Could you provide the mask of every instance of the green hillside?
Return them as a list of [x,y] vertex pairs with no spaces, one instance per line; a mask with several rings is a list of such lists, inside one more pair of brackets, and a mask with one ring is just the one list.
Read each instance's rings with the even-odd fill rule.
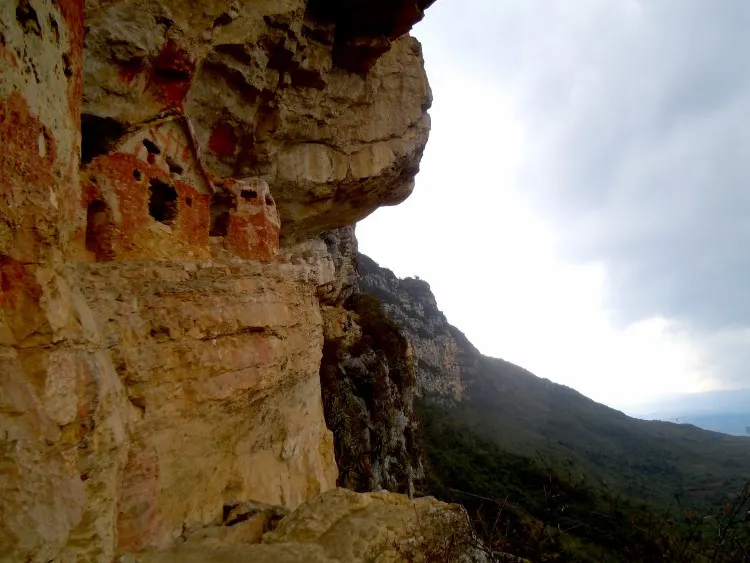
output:
[[424,491],[441,499],[464,504],[479,536],[496,561],[507,561],[507,554],[513,554],[529,561],[603,562],[736,563],[750,561],[750,487],[731,496],[723,506],[713,509],[691,510],[675,499],[666,506],[656,506],[589,482],[574,470],[560,471],[537,459],[509,452],[479,434],[458,417],[455,410],[423,401],[417,406],[422,424],[421,437],[427,457],[428,472]]
[[646,561],[723,562],[750,561],[750,492],[745,486],[750,479],[750,439],[703,430],[687,424],[639,420],[591,400],[572,389],[541,378],[509,362],[483,356],[460,331],[448,323],[425,280],[400,279],[365,256],[358,257],[359,291],[379,300],[383,312],[398,326],[413,350],[421,397],[416,408],[419,417],[421,446],[427,471],[420,491],[466,505],[478,529],[502,550],[535,561]]
[[542,457],[557,468],[565,470],[572,468],[591,482],[639,499],[661,504],[668,501],[676,494],[686,503],[700,506],[713,505],[723,502],[728,494],[741,488],[750,475],[750,438],[732,436],[703,430],[691,425],[633,419],[620,412],[597,403],[571,389],[537,377],[522,368],[498,359],[480,357],[468,386],[469,399],[454,406],[453,416],[507,451],[536,458]]

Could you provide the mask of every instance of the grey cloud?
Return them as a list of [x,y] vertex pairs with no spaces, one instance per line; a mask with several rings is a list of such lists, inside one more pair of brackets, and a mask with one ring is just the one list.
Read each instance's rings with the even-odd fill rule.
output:
[[[512,96],[528,129],[529,146],[522,186],[540,209],[555,222],[563,236],[562,249],[573,261],[604,261],[611,276],[610,301],[624,323],[660,314],[683,322],[696,334],[708,335],[750,326],[750,121],[750,2],[690,0],[618,1],[582,0],[578,2],[472,0],[458,3],[444,0],[435,4],[418,33],[426,43],[427,65],[444,65],[479,77]],[[724,343],[726,381],[750,383],[742,367],[750,354]],[[466,43],[450,42],[450,37],[471,37]],[[481,21],[481,29],[469,29]]]

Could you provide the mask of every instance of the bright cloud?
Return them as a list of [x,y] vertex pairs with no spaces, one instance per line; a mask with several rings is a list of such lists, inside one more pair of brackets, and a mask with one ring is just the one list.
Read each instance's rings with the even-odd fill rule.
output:
[[439,0],[415,32],[422,41],[434,95],[433,130],[414,195],[401,206],[380,210],[357,227],[362,250],[400,275],[418,275],[428,280],[448,317],[486,354],[502,357],[617,407],[668,393],[749,386],[750,302],[750,254],[743,248],[750,237],[750,191],[743,185],[750,172],[750,77],[743,69],[750,38],[745,32],[750,6],[743,3],[712,4],[697,0],[582,2],[474,0],[458,3]]

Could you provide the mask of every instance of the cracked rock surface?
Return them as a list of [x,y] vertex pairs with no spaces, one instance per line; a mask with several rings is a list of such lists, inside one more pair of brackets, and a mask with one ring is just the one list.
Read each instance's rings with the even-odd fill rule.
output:
[[0,466],[0,484],[12,485],[3,492],[1,546],[17,556],[39,553],[40,546],[65,553],[86,558],[98,553],[107,561],[118,551],[138,551],[171,545],[183,532],[221,518],[223,509],[251,500],[292,507],[336,485],[332,435],[323,422],[318,371],[323,337],[320,311],[311,280],[317,279],[309,267],[237,261],[200,263],[149,261],[68,264],[58,269],[38,268],[26,279],[26,296],[38,295],[37,306],[29,299],[23,312],[8,318],[13,329],[33,320],[26,332],[14,331],[24,346],[2,350],[4,380],[2,385],[3,413],[11,417],[3,425],[13,466],[30,472],[14,478]]
[[[197,542],[258,541],[277,512],[248,508],[252,502],[292,509],[335,487],[337,474],[333,438],[324,421],[319,372],[324,343],[323,307],[338,306],[351,292],[355,240],[347,227],[382,205],[397,203],[409,195],[428,133],[430,96],[419,43],[405,34],[422,16],[429,0],[333,2],[278,0],[9,0],[0,2],[0,454],[0,561],[80,562],[113,561],[121,554],[164,550]],[[222,218],[241,207],[216,210],[213,191],[179,192],[166,182],[183,173],[208,186],[234,186],[269,212],[265,255],[230,252],[234,221],[221,230]],[[185,123],[158,131],[179,135],[161,148],[137,135],[164,122]],[[123,140],[133,140],[139,153],[122,153]],[[283,248],[277,255],[279,218]]]
[[410,194],[429,131],[430,94],[419,43],[405,34],[422,16],[428,2],[385,2],[329,3],[299,0],[267,1],[102,0],[86,3],[87,32],[84,49],[83,107],[85,148],[104,149],[108,137],[145,122],[166,111],[182,111],[191,119],[207,170],[214,176],[263,177],[268,183],[280,209],[283,244],[290,244],[361,219],[379,206],[397,204]]

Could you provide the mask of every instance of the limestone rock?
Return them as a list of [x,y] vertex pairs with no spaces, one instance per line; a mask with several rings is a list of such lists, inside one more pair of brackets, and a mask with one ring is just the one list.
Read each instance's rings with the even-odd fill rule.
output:
[[2,511],[0,551],[15,559],[49,560],[59,552],[109,560],[116,550],[139,550],[170,546],[185,530],[203,526],[221,518],[224,510],[251,500],[292,507],[335,485],[336,471],[331,433],[324,424],[318,375],[323,334],[312,269],[280,263],[263,264],[235,259],[231,262],[197,262],[138,261],[67,264],[57,269],[35,268],[23,308],[38,321],[34,334],[14,329],[23,323],[11,323],[12,337],[22,346],[16,350],[0,348],[11,370],[0,386],[0,413],[3,417]]
[[307,264],[320,274],[317,284],[317,294],[322,305],[333,306],[341,305],[353,292],[356,281],[356,266],[357,242],[354,231],[354,225],[330,231],[312,239],[284,248],[281,254],[283,260],[296,264]]
[[261,545],[240,545],[220,547],[187,543],[173,550],[121,557],[121,563],[221,562],[296,563],[302,561],[329,563],[432,561],[454,561],[469,560],[471,535],[466,526],[466,515],[460,507],[443,503],[427,497],[410,501],[406,496],[390,493],[359,494],[343,489],[335,489],[319,496],[300,507],[281,521],[275,530],[264,535]]
[[450,325],[440,310],[427,282],[413,278],[399,279],[389,270],[381,267],[368,257],[360,254],[357,258],[358,275],[357,291],[374,294],[380,301],[385,312],[401,329],[414,350],[419,393],[440,400],[461,401],[466,392],[465,380],[472,371],[476,356],[476,350],[460,331]]
[[79,188],[77,180],[78,163],[83,17],[81,1],[59,2],[52,0],[15,0],[2,2],[0,6],[0,137],[3,145],[0,155],[0,258],[25,263],[37,262],[49,259],[66,247],[73,225],[79,197]]
[[356,267],[357,243],[354,225],[322,233],[320,238],[325,244],[327,253],[335,270],[335,279],[332,283],[320,288],[318,294],[322,303],[329,305],[340,305],[353,293],[357,277]]
[[71,529],[80,521],[86,500],[81,482],[71,465],[70,448],[60,427],[76,416],[77,403],[68,396],[79,385],[75,362],[52,348],[50,321],[38,305],[43,292],[36,265],[56,260],[68,245],[79,198],[78,161],[83,12],[80,2],[58,2],[51,0],[0,2],[0,227],[0,432],[0,560],[50,560],[66,544]]
[[191,530],[185,530],[183,534],[187,547],[201,549],[205,547],[211,547],[220,548],[236,544],[259,544],[264,534],[276,528],[280,520],[289,514],[289,510],[282,507],[251,501],[233,506],[229,505],[224,507],[223,516],[220,523]]
[[[326,331],[336,324],[321,314],[321,303],[338,308],[351,293],[355,242],[350,231],[317,236],[360,219],[380,205],[395,203],[408,196],[428,134],[430,95],[418,42],[404,34],[422,15],[426,2],[356,3],[379,22],[375,28],[342,3],[334,13],[300,0],[90,0],[17,0],[0,3],[0,317],[0,561],[113,561],[117,555],[183,546],[256,541],[274,519],[265,509],[251,514],[250,501],[293,508],[336,485],[333,435],[325,425],[319,373]],[[288,553],[325,548],[287,543],[258,547]]]
[[167,111],[183,113],[193,125],[202,160],[209,174],[218,177],[261,177],[267,181],[279,206],[284,244],[299,242],[322,232],[356,222],[381,205],[398,203],[410,194],[429,130],[428,107],[432,101],[418,41],[405,35],[429,3],[424,1],[329,3],[296,0],[252,2],[245,1],[187,2],[180,0],[119,0],[87,3],[83,104],[83,145],[85,162],[107,151],[127,129],[137,129]]
[[412,494],[423,476],[421,449],[416,438],[417,418],[412,406],[417,387],[412,350],[399,328],[385,314],[375,300],[360,294],[350,297],[343,306],[323,308],[325,342],[320,372],[326,421],[334,433],[337,464],[339,471],[338,484],[358,491],[387,490]]
[[339,0],[313,0],[307,4],[309,11],[318,17],[335,23],[334,61],[339,65],[354,70],[367,70],[376,62],[378,57],[389,49],[393,40],[408,32],[412,25],[422,19],[425,11],[435,0],[391,0],[384,2],[374,2],[370,0],[357,0],[353,1]]

